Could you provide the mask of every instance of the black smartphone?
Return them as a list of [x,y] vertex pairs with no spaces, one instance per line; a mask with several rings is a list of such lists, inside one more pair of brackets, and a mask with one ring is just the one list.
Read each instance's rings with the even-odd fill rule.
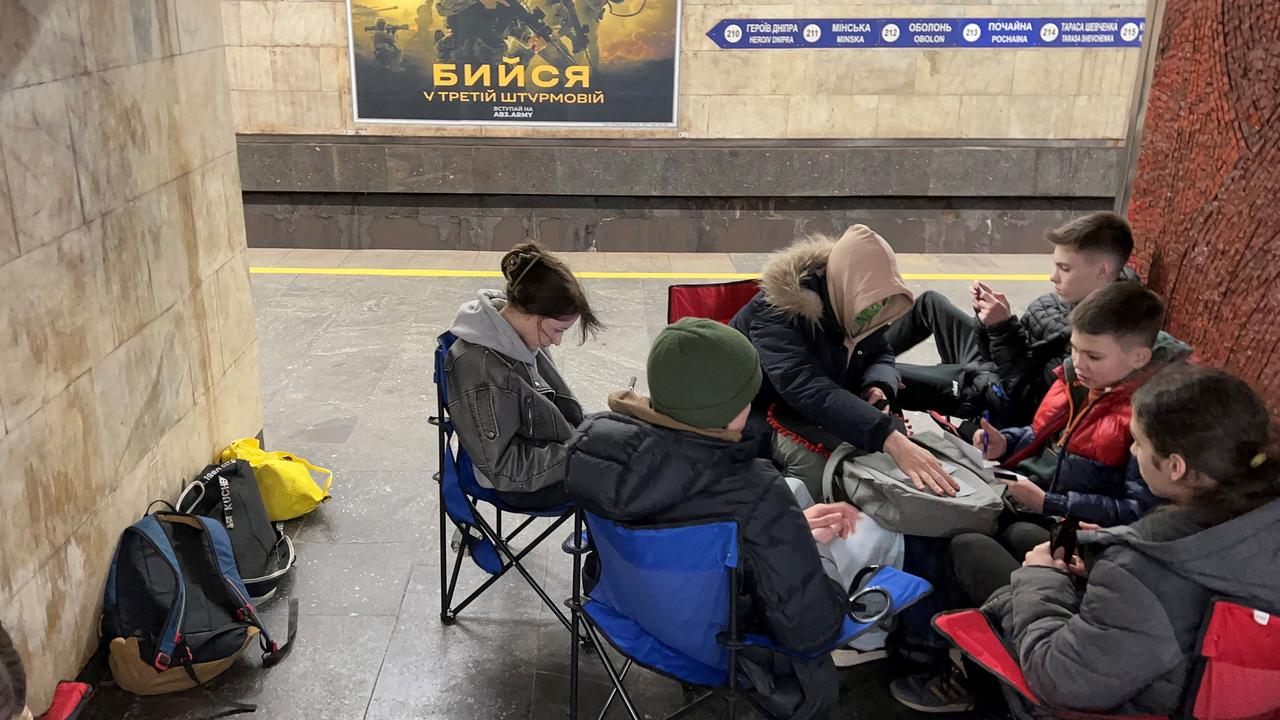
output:
[[1017,482],[1019,479],[1019,475],[1014,472],[1000,468],[993,468],[992,470],[995,478],[999,480],[1011,482]]
[[1080,525],[1080,520],[1075,518],[1066,518],[1051,529],[1050,540],[1050,552],[1053,557],[1057,557],[1057,552],[1060,548],[1063,552],[1062,558],[1069,564],[1078,551],[1078,540],[1077,536]]

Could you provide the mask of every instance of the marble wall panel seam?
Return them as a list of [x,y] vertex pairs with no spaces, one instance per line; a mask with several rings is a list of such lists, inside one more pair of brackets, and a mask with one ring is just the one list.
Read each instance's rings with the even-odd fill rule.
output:
[[[83,188],[80,178],[81,169],[79,145],[76,140],[76,134],[74,125],[71,121],[70,107],[67,111],[68,119],[68,136],[75,175],[75,185],[78,190]],[[87,225],[91,220],[85,202],[85,194],[82,190],[76,193],[81,215],[81,222]]]
[[[0,147],[0,184],[6,191],[3,199],[6,204],[5,208],[0,208],[0,217],[7,217],[12,240],[17,254],[13,257],[3,261],[8,262],[21,256],[23,252],[19,239],[16,220],[16,209],[10,184],[8,180],[8,174],[4,154],[3,147]],[[0,230],[1,237],[4,230]],[[2,413],[0,413],[0,419],[2,419]]]

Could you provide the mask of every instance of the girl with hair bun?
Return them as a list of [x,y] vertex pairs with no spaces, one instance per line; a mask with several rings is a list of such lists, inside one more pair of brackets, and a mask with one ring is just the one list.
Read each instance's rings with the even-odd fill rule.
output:
[[563,489],[567,441],[583,417],[583,410],[557,370],[546,348],[560,345],[566,333],[578,323],[582,342],[602,329],[581,286],[567,265],[536,242],[516,244],[500,261],[506,284],[505,291],[480,290],[476,298],[461,306],[450,330],[457,338],[446,359],[448,409],[462,444],[474,462],[478,482],[494,489],[505,502],[518,509],[539,510],[554,507],[568,500]]

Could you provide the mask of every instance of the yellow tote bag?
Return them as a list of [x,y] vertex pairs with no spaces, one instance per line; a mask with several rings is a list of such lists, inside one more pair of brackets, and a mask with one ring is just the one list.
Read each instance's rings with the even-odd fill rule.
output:
[[[256,438],[244,438],[233,442],[219,454],[218,462],[224,462],[235,459],[244,459],[251,465],[270,520],[274,522],[293,519],[309,513],[322,503],[330,499],[329,492],[333,478],[330,470],[314,465],[302,457],[283,451],[265,452]],[[311,471],[324,474],[325,478],[323,485],[318,484]]]

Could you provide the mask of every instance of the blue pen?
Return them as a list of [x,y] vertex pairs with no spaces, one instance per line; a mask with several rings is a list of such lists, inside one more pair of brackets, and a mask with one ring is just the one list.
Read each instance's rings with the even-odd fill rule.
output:
[[[983,458],[986,459],[989,447],[989,434],[984,426],[982,437],[982,444]],[[983,420],[989,423],[989,411],[983,411]]]

